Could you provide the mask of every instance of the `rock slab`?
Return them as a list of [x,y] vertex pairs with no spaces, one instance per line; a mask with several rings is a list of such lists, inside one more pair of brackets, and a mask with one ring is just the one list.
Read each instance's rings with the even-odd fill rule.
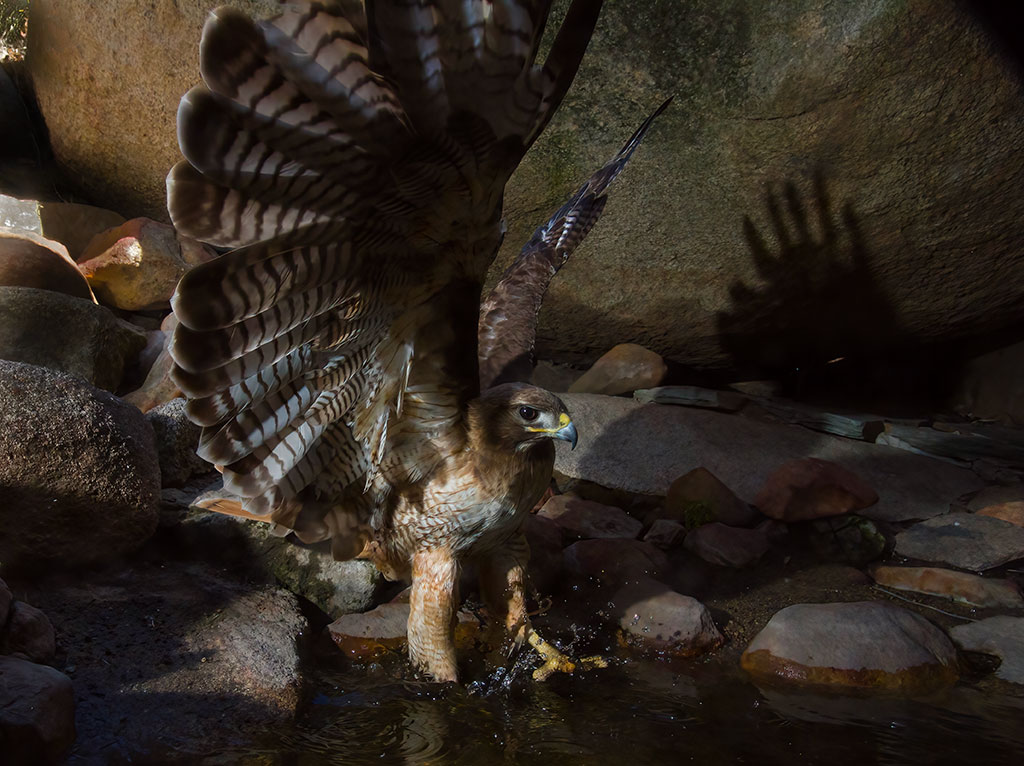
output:
[[967,513],[949,513],[914,525],[896,536],[895,553],[908,558],[941,563],[971,571],[984,571],[1024,557],[1024,528],[994,517]]
[[816,687],[827,687],[912,694],[925,693],[953,683],[959,675],[955,648],[942,631],[920,615],[884,602],[865,601],[849,603],[800,604],[787,607],[776,613],[743,653],[740,664],[758,681]]
[[956,626],[950,630],[951,637],[962,649],[996,655],[1001,658],[1002,662],[996,672],[996,677],[1018,684],[1024,684],[1024,617],[997,616],[974,622]]
[[792,425],[761,422],[739,416],[699,409],[640,403],[623,398],[582,394],[566,394],[562,397],[580,434],[577,450],[568,450],[568,445],[556,444],[556,470],[571,478],[588,480],[609,488],[649,495],[665,495],[673,482],[683,473],[702,465],[741,498],[753,498],[770,474],[788,460],[812,457],[839,463],[856,473],[879,494],[880,501],[860,514],[876,520],[897,521],[928,518],[947,512],[952,501],[965,494],[979,490],[983,483],[973,472],[898,449],[818,433]]
[[871,573],[878,585],[898,589],[942,597],[982,607],[1024,608],[1024,598],[1016,586],[1008,580],[982,577],[964,572],[931,567],[904,567],[878,566]]

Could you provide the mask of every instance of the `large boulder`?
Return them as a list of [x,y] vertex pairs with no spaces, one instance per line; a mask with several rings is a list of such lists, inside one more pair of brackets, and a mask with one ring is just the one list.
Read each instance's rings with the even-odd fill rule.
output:
[[909,3],[902,0],[679,2],[672,0],[628,0],[606,4],[579,74],[559,112],[513,178],[505,198],[509,232],[491,278],[500,274],[537,225],[618,148],[650,110],[672,93],[676,96],[615,186],[603,218],[553,282],[541,312],[537,349],[543,359],[592,360],[611,344],[629,340],[694,366],[721,366],[744,362],[783,367],[808,352],[826,362],[860,346],[874,348],[905,340],[930,340],[983,332],[1024,318],[1024,276],[1015,257],[1024,231],[1024,198],[1016,192],[1024,182],[1024,112],[1016,66],[969,7],[982,5],[943,0]]
[[[537,350],[542,357],[592,360],[610,346],[628,339],[695,366],[756,365],[779,368],[897,344],[982,333],[1024,319],[1024,280],[1012,257],[1024,232],[1024,199],[1016,192],[1024,180],[1024,114],[1015,67],[966,4],[947,0],[925,3],[881,0],[714,3],[629,0],[606,5],[576,82],[552,124],[513,179],[505,199],[510,234],[491,274],[495,280],[539,223],[618,148],[648,111],[673,93],[677,104],[663,115],[613,193],[605,218],[551,286],[540,320]],[[179,156],[174,125],[179,98],[199,79],[197,51],[201,25],[213,0],[158,0],[144,6],[127,1],[33,0],[28,62],[56,156],[90,195],[127,213],[166,220],[164,177]],[[274,12],[273,0],[237,0],[233,3],[261,17]],[[569,0],[559,0],[552,15],[557,19]]]
[[0,657],[0,745],[4,754],[4,762],[16,766],[60,761],[75,740],[75,714],[74,694],[71,681],[66,675],[52,668],[15,657]]
[[146,344],[146,332],[118,318],[108,309],[88,300],[45,289],[19,286],[1,286],[0,291],[0,359],[22,362],[72,374],[100,388],[113,391],[119,386],[126,365]]
[[[200,81],[198,49],[202,26],[211,8],[225,3],[208,0],[159,0],[143,6],[129,0],[113,0],[99,4],[77,0],[33,0],[27,58],[39,104],[45,118],[55,156],[87,195],[131,216],[141,215],[167,221],[165,175],[181,157],[174,124],[180,98]],[[240,7],[260,18],[275,14],[278,4],[275,0],[235,0],[226,4]]]
[[5,566],[49,562],[73,566],[107,559],[137,548],[156,529],[160,486],[160,475],[152,428],[138,409],[69,375],[25,364],[0,361],[0,455],[5,456],[0,462],[0,559]]

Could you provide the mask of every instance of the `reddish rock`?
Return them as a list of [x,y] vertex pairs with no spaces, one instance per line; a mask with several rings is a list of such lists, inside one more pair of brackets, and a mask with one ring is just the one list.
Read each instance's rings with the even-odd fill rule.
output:
[[93,302],[95,299],[89,285],[62,244],[30,232],[0,227],[0,285],[25,287],[55,291]]
[[0,656],[0,742],[3,746],[3,761],[12,764],[33,764],[59,761],[68,751],[75,739],[75,705],[73,688],[69,678],[53,668],[10,656]]
[[803,686],[890,692],[913,695],[931,692],[954,683],[959,674],[955,649],[943,631],[918,614],[885,602],[866,601],[853,603],[799,604],[784,608],[775,614],[742,655],[741,666],[758,681]]
[[2,631],[0,645],[4,654],[18,655],[33,662],[46,663],[52,660],[56,651],[55,633],[52,624],[42,611],[22,601],[15,601],[10,609],[6,625],[0,624]]
[[707,562],[721,566],[740,568],[752,565],[761,559],[769,547],[766,533],[758,529],[748,529],[732,527],[717,522],[704,525],[686,535],[684,546]]
[[567,539],[625,538],[633,539],[638,536],[643,526],[641,522],[620,509],[587,500],[568,494],[563,494],[552,497],[539,512],[539,516],[555,521]]
[[683,543],[686,533],[685,527],[678,522],[668,519],[655,519],[645,534],[643,540],[663,550],[670,550]]
[[761,512],[772,518],[788,522],[799,521],[837,515],[867,508],[878,501],[878,494],[855,474],[835,463],[815,458],[805,458],[785,463],[769,476],[755,500],[755,504]]
[[677,478],[669,487],[662,510],[657,516],[678,521],[688,529],[693,529],[711,521],[717,521],[734,526],[746,526],[755,522],[759,515],[741,500],[722,482],[706,468],[699,467]]
[[630,583],[619,589],[611,598],[614,613],[618,618],[619,637],[623,644],[648,652],[679,657],[687,657],[702,654],[720,645],[723,639],[705,606],[695,599],[672,590],[665,585],[648,577],[636,582]]
[[166,307],[178,281],[188,268],[213,257],[214,253],[198,243],[190,242],[184,247],[172,226],[144,218],[136,218],[95,236],[81,255],[78,265],[102,303],[126,310],[141,310]]
[[592,539],[575,542],[563,551],[565,569],[572,573],[594,578],[605,583],[619,583],[651,577],[656,578],[667,572],[669,567],[668,559],[664,552],[649,543],[635,540],[619,539]]
[[1012,501],[988,506],[976,512],[979,515],[988,516],[996,518],[1019,526],[1024,527],[1024,501]]
[[1016,586],[1005,579],[986,578],[960,571],[930,567],[910,567],[880,566],[871,571],[875,581],[880,585],[896,589],[948,598],[961,602],[983,607],[997,607],[1024,608],[1024,599]]
[[640,389],[658,386],[664,379],[667,368],[661,356],[637,344],[626,343],[615,346],[596,361],[591,368],[568,387],[569,392],[613,395],[627,393]]

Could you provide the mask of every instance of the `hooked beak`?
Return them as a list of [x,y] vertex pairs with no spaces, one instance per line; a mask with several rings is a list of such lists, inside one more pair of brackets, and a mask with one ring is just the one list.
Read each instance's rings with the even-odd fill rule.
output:
[[573,423],[570,420],[568,423],[552,433],[553,438],[555,438],[567,441],[570,443],[570,448],[575,449],[578,439],[577,431]]

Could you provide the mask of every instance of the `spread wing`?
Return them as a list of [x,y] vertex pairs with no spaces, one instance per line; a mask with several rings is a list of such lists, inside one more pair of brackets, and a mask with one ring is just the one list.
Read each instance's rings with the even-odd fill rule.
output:
[[187,161],[174,166],[168,178],[169,211],[179,231],[231,251],[187,273],[171,302],[180,322],[172,343],[176,381],[189,400],[188,415],[204,428],[198,453],[223,468],[225,488],[243,498],[245,509],[295,527],[299,512],[318,498],[358,500],[423,476],[462,442],[462,405],[478,391],[476,332],[481,282],[501,240],[501,202],[504,183],[565,95],[596,21],[601,1],[574,0],[543,67],[534,62],[549,3],[523,0],[397,0],[362,4],[290,4],[274,19],[259,23],[228,7],[213,12],[204,29],[200,53],[203,82],[183,98],[178,115],[179,142]]
[[478,337],[479,343],[480,383],[482,389],[508,382],[528,382],[533,372],[533,354],[538,313],[551,280],[587,235],[602,213],[607,199],[606,190],[625,166],[655,120],[671,102],[671,96],[648,117],[613,158],[590,177],[548,221],[537,229],[481,306]]

